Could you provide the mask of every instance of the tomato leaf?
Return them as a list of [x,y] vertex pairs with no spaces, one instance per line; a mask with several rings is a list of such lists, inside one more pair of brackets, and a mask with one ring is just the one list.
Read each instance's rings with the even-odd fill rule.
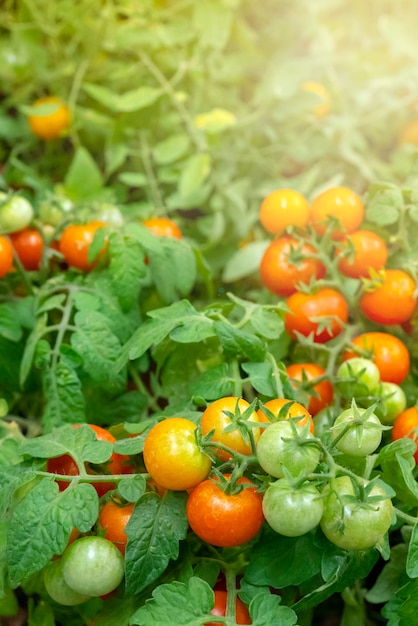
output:
[[103,185],[102,175],[99,168],[89,152],[85,148],[81,146],[77,150],[64,180],[64,184],[67,195],[72,199],[79,200],[93,197],[102,189]]
[[156,248],[150,249],[147,251],[151,276],[158,292],[165,302],[169,303],[174,301],[179,297],[187,295],[193,287],[197,276],[196,269],[196,260],[192,249],[189,244],[184,241],[169,237],[160,237],[160,245]]
[[188,152],[190,145],[190,139],[188,135],[184,134],[174,134],[164,140],[157,143],[153,149],[153,157],[158,164],[167,164],[176,161]]
[[238,249],[235,253],[230,256],[224,268],[222,276],[222,280],[227,283],[236,281],[255,273],[258,273],[261,259],[265,250],[269,244],[269,241],[258,241],[256,242],[252,242],[243,247]]
[[378,604],[382,604],[389,601],[395,594],[399,587],[400,580],[405,570],[408,551],[408,547],[404,543],[392,545],[390,559],[384,566],[371,589],[366,593],[365,597],[368,602]]
[[43,372],[43,386],[46,404],[42,418],[44,431],[48,432],[55,428],[67,423],[77,423],[85,421],[85,414],[84,410],[85,404],[81,383],[74,369],[68,365],[61,362],[54,368]]
[[173,613],[175,613],[175,622],[177,626],[193,626],[202,625],[211,617],[210,612],[214,606],[214,593],[208,584],[199,578],[193,577],[186,583],[176,581],[172,583],[158,586],[152,593],[152,598],[143,606],[138,609],[131,618],[130,624],[141,626],[173,626]]
[[43,568],[53,556],[61,554],[66,546],[71,532],[75,526],[82,532],[88,532],[96,521],[98,514],[98,497],[94,488],[87,483],[75,485],[60,493],[57,484],[53,478],[45,478],[30,491],[25,499],[16,507],[11,520],[8,532],[8,545],[7,549],[9,573],[11,583],[14,587],[24,579]]
[[199,396],[207,400],[215,400],[221,397],[232,395],[234,386],[233,385],[233,381],[230,374],[228,363],[222,363],[207,370],[198,376],[191,384],[190,389],[194,396]]
[[411,578],[418,578],[418,524],[415,524],[412,529],[412,532],[409,544],[406,566],[406,571],[407,575]]
[[215,323],[215,329],[222,346],[227,357],[243,356],[247,358],[251,361],[263,361],[266,353],[266,347],[264,343],[260,338],[253,334],[234,327],[228,323],[219,321]]
[[109,270],[111,282],[113,290],[117,297],[123,311],[128,311],[137,303],[141,285],[141,281],[145,274],[144,252],[138,241],[130,237],[122,237],[115,233],[109,236],[109,243],[110,265]]
[[250,604],[249,609],[250,615],[252,619],[252,623],[258,626],[270,626],[274,624],[278,626],[294,626],[298,623],[298,618],[296,614],[290,607],[282,605],[280,596],[267,593],[258,593],[253,599]]
[[123,93],[117,92],[113,89],[109,89],[100,85],[85,82],[82,87],[92,98],[112,111],[117,112],[133,112],[148,106],[152,104],[163,94],[163,90],[147,86],[143,86],[133,90]]
[[145,494],[138,502],[126,527],[125,531],[128,536],[128,542],[126,550],[126,594],[138,593],[158,578],[165,570],[170,560],[178,558],[179,550],[179,541],[185,538],[188,526],[185,510],[186,502],[186,493],[167,491],[162,498],[152,493]]
[[185,163],[183,167],[178,186],[178,191],[181,197],[187,197],[196,192],[203,184],[210,172],[211,168],[211,156],[207,153],[192,155]]

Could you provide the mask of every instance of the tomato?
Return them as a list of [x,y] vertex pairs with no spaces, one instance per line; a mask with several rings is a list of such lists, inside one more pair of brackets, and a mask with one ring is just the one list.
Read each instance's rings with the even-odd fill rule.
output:
[[195,486],[206,478],[211,468],[211,460],[200,448],[196,438],[197,425],[190,420],[179,417],[171,417],[163,420],[154,425],[148,433],[144,441],[143,456],[145,466],[152,479],[161,487],[172,490],[187,490]]
[[182,233],[179,227],[171,219],[163,217],[158,217],[154,218],[149,218],[142,223],[157,236],[170,237],[181,239],[182,237]]
[[282,478],[269,485],[263,497],[263,512],[267,522],[273,530],[282,535],[289,537],[297,537],[305,534],[319,525],[323,512],[323,501],[319,490],[312,484],[306,482],[296,488],[292,486],[286,478]]
[[105,222],[94,221],[87,224],[75,224],[67,226],[61,235],[59,245],[59,249],[67,264],[83,271],[88,271],[94,268],[97,262],[97,258],[90,264],[88,260],[88,251],[97,230],[105,225]]
[[[410,368],[410,358],[408,350],[403,342],[398,338],[392,334],[381,332],[368,332],[357,336],[350,342],[354,347],[363,353],[362,355],[373,360],[379,370],[381,380],[385,382],[391,382],[399,384],[406,378]],[[346,350],[343,355],[344,360],[350,359],[359,354],[352,350]]]
[[332,227],[332,238],[337,240],[342,239],[348,234],[358,229],[364,218],[364,205],[358,194],[349,188],[339,186],[330,188],[318,195],[313,201],[311,205],[310,219],[315,229],[321,236],[325,234],[330,224],[330,218],[338,220],[338,224]]
[[387,382],[382,382],[379,389],[379,394],[380,401],[375,409],[375,413],[383,424],[388,425],[392,425],[398,415],[399,415],[405,410],[407,401],[405,393],[401,387],[395,383]]
[[0,278],[4,277],[7,274],[12,271],[13,267],[13,249],[12,245],[7,237],[0,235]]
[[62,558],[49,563],[44,570],[43,578],[46,591],[54,601],[62,605],[69,606],[77,605],[85,602],[90,599],[91,596],[76,591],[69,587],[64,578],[62,568]]
[[319,448],[313,440],[313,435],[308,431],[297,428],[300,433],[295,434],[293,425],[287,420],[272,423],[264,430],[257,444],[257,458],[260,465],[266,473],[273,477],[280,478],[284,476],[285,470],[294,476],[298,476],[303,471],[307,474],[313,471],[317,466],[320,460],[321,453]]
[[0,232],[5,233],[13,233],[27,227],[34,217],[34,211],[30,202],[25,198],[16,194],[7,194],[3,192],[0,192]]
[[25,229],[19,231],[11,234],[10,238],[13,248],[24,268],[29,271],[34,271],[38,270],[43,257],[44,243],[41,233],[36,229],[25,228]]
[[287,374],[292,385],[303,397],[307,396],[308,400],[307,410],[313,416],[331,404],[333,400],[334,392],[332,383],[324,378],[326,373],[322,367],[313,363],[295,363],[286,367]]
[[70,124],[71,118],[70,112],[68,107],[59,97],[51,96],[47,96],[38,99],[33,103],[33,107],[39,111],[32,113],[28,116],[28,120],[30,128],[34,135],[41,139],[48,140],[59,137],[63,132],[67,130]]
[[[357,495],[349,476],[341,476],[332,480],[325,490],[324,513],[320,523],[321,528],[327,538],[338,547],[348,550],[366,550],[381,542],[392,523],[393,506],[383,487],[378,483],[373,485],[368,493],[371,498],[378,497],[382,499],[368,502]],[[363,489],[369,486],[369,481],[358,478]]]
[[261,280],[264,286],[272,292],[280,296],[286,296],[296,292],[298,283],[309,284],[312,279],[319,280],[325,276],[326,268],[317,258],[312,258],[316,251],[314,247],[309,244],[301,242],[290,236],[283,236],[272,241],[266,249],[262,257],[259,268]]
[[320,118],[325,116],[329,113],[330,109],[330,97],[328,92],[324,85],[320,83],[313,81],[308,81],[303,83],[302,88],[306,91],[315,94],[318,98],[318,104],[316,104],[312,111],[316,117]]
[[[53,474],[64,476],[79,476],[79,470],[77,464],[71,456],[67,454],[56,457],[50,458],[47,461],[46,470]],[[60,492],[64,490],[70,485],[70,482],[57,480],[57,484],[59,485]]]
[[259,211],[259,218],[262,225],[268,232],[278,235],[283,233],[289,226],[293,226],[297,228],[305,228],[309,220],[309,204],[306,198],[300,193],[291,189],[276,189],[265,197],[261,204]]
[[[417,407],[413,406],[406,409],[399,414],[394,421],[391,434],[393,441],[407,437],[413,440],[418,445],[418,412]],[[418,448],[414,455],[416,464],[418,464]]]
[[378,234],[368,230],[357,230],[348,235],[338,248],[337,253],[341,258],[338,265],[339,271],[346,276],[356,279],[370,276],[370,269],[377,271],[381,270],[385,266],[388,256],[388,250],[385,241]]
[[95,597],[106,595],[118,587],[124,576],[124,559],[119,549],[110,541],[104,538],[96,536],[86,536],[78,539],[66,548],[61,558],[63,578],[67,585],[78,593]]
[[398,136],[398,143],[401,145],[405,144],[409,144],[414,146],[418,146],[418,120],[412,120],[403,126]]
[[282,420],[293,419],[298,426],[303,426],[308,423],[312,434],[314,431],[314,424],[310,412],[300,403],[284,398],[276,398],[263,403],[261,408],[257,412],[259,422],[273,422],[277,420]]
[[413,314],[417,301],[415,282],[409,274],[403,270],[399,269],[388,269],[383,272],[381,281],[373,288],[369,291],[365,291],[360,298],[359,303],[361,310],[368,319],[378,324],[385,325],[401,324],[409,319]]
[[99,517],[99,525],[105,532],[104,537],[116,545],[123,554],[125,553],[126,546],[128,538],[125,532],[125,528],[132,514],[135,505],[131,503],[123,505],[113,501],[107,501],[100,510]]
[[331,288],[322,288],[311,294],[298,292],[289,296],[285,303],[290,312],[286,312],[284,318],[286,330],[293,339],[297,340],[298,333],[306,337],[312,335],[313,341],[317,343],[325,343],[339,335],[348,319],[348,306],[343,296],[337,291]]
[[[233,396],[228,396],[214,401],[205,409],[201,417],[201,428],[203,436],[207,436],[213,430],[211,441],[221,444],[242,455],[252,455],[254,452],[249,433],[250,431],[252,438],[255,444],[260,436],[260,428],[251,426],[248,422],[258,423],[259,418],[255,410],[248,413],[250,405],[246,400]],[[231,459],[231,454],[227,451],[220,448],[216,448],[216,453],[219,458],[226,460]],[[231,428],[234,423],[237,428]]]
[[335,420],[332,429],[332,435],[338,450],[350,456],[363,457],[373,453],[381,443],[382,435],[381,423],[378,417],[372,412],[363,408],[354,406],[345,410],[338,415]]
[[[110,458],[106,463],[107,468],[111,474],[127,474],[132,473],[129,464],[129,458],[127,455],[123,455],[113,452]],[[113,444],[116,442],[116,439],[109,431],[102,427],[95,424],[88,424],[91,429],[95,432],[97,440],[102,441],[107,441]],[[73,426],[77,429],[80,425],[78,424]]]
[[365,398],[373,395],[378,392],[380,381],[380,373],[378,367],[372,360],[361,357],[356,357],[342,362],[337,371],[335,385],[342,397],[346,399],[357,398]]
[[[214,589],[215,603],[214,607],[210,613],[217,616],[225,616],[226,614],[228,595],[227,591]],[[239,625],[250,625],[252,622],[247,607],[237,595],[236,597],[236,602],[234,622]],[[208,622],[203,625],[206,626],[216,626],[215,622]]]
[[[264,516],[262,510],[262,496],[247,478],[243,477],[239,478],[237,484],[246,486],[237,493],[227,493],[222,487],[218,477],[208,479],[203,481],[192,490],[187,501],[187,516],[190,527],[200,539],[212,545],[220,547],[230,547],[242,545],[255,537],[258,533],[264,521]],[[227,482],[231,476],[227,474],[223,476]]]

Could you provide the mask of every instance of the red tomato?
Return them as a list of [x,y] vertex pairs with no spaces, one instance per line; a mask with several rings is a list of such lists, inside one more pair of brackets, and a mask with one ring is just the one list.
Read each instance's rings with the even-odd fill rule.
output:
[[348,188],[339,186],[328,189],[317,196],[313,201],[311,207],[311,221],[315,229],[320,235],[324,235],[328,227],[330,218],[337,219],[340,226],[333,229],[332,239],[342,239],[345,235],[358,229],[364,218],[364,206],[360,197],[352,190]]
[[[233,416],[237,416],[239,420],[245,420],[242,416],[248,409],[250,405],[246,400],[233,396],[228,396],[219,399],[211,403],[204,411],[201,418],[201,425],[202,435],[205,436],[214,431],[211,440],[217,443],[227,446],[234,451],[244,455],[250,455],[254,453],[250,437],[246,435],[239,423],[236,423],[236,428],[226,431],[234,422]],[[251,430],[254,443],[258,441],[261,433],[259,428],[248,425],[248,429]],[[226,451],[219,448],[215,451],[220,459],[227,460],[231,458],[231,454]],[[245,421],[258,422],[257,412],[253,411],[247,416]]]
[[10,234],[10,239],[13,247],[20,261],[25,269],[30,271],[34,271],[38,270],[42,259],[44,247],[44,243],[42,235],[37,229],[31,228],[26,228],[24,229]]
[[[187,516],[190,527],[200,539],[212,545],[220,547],[229,547],[242,545],[255,537],[261,528],[264,518],[262,507],[262,495],[257,492],[255,487],[248,486],[237,493],[227,493],[221,486],[219,480],[216,476],[213,480],[209,479],[203,481],[192,490],[189,496],[187,504]],[[250,481],[243,477],[238,480],[239,484],[251,485]],[[229,481],[230,475],[224,475],[225,479]]]
[[384,271],[382,278],[382,282],[372,290],[364,292],[359,301],[360,307],[366,317],[377,324],[386,325],[401,324],[406,321],[412,316],[417,302],[416,289],[416,284],[410,275],[405,271],[398,269],[389,269]]
[[[388,333],[380,332],[368,332],[357,336],[350,342],[354,347],[361,351],[361,355],[373,360],[379,370],[381,380],[385,382],[390,382],[399,384],[405,379],[409,372],[410,366],[410,358],[408,350],[403,342],[395,336]],[[355,357],[360,355],[353,350],[346,350],[343,355],[343,361]]]
[[70,225],[62,232],[59,244],[59,248],[67,264],[83,271],[88,271],[94,268],[97,262],[97,258],[90,264],[88,260],[88,251],[97,230],[105,225],[105,222],[96,221],[86,224],[76,224]]
[[179,239],[183,238],[182,237],[182,233],[180,229],[171,219],[163,217],[158,217],[154,218],[149,218],[142,223],[149,229],[157,236],[171,237]]
[[[297,340],[297,332],[306,337],[312,334],[314,342],[321,343],[325,343],[339,335],[348,319],[348,306],[343,296],[337,290],[330,288],[322,288],[314,293],[309,294],[298,292],[293,294],[287,298],[286,302],[289,312],[286,313],[284,318],[286,330],[293,339]],[[323,321],[329,316],[329,323],[324,327]]]
[[[308,404],[308,410],[311,415],[314,416],[333,402],[333,386],[331,382],[324,378],[325,374],[325,370],[321,367],[313,363],[296,363],[287,366],[286,371],[292,385],[296,390],[300,389],[303,394],[307,393],[309,397]],[[317,383],[313,382],[318,379]]]
[[314,247],[307,243],[301,242],[290,236],[283,236],[272,241],[265,251],[260,263],[260,275],[263,285],[272,292],[280,296],[287,296],[296,292],[298,283],[308,284],[313,279],[319,280],[325,276],[326,268],[317,258],[312,258],[316,251]]
[[[211,614],[219,616],[226,616],[226,611],[228,595],[227,591],[214,589],[215,599],[215,604],[214,608],[211,612]],[[250,625],[252,622],[247,607],[237,595],[236,600],[236,610],[235,623],[239,625]],[[203,626],[216,626],[215,622],[208,622]]]
[[13,249],[12,245],[7,237],[0,235],[0,278],[4,277],[8,273],[12,270],[13,266]]
[[343,256],[338,265],[339,271],[346,276],[356,279],[370,276],[370,269],[378,271],[384,267],[387,261],[388,255],[388,250],[385,241],[376,233],[366,230],[357,230],[349,235],[342,243],[337,252],[339,256],[344,252],[350,251],[348,254]]
[[113,501],[107,501],[100,510],[99,517],[99,525],[105,532],[104,537],[115,544],[124,555],[128,538],[125,532],[125,528],[132,514],[135,505],[131,503],[122,505]]
[[[285,398],[275,398],[264,403],[263,406],[268,411],[264,411],[261,407],[257,412],[258,418],[261,423],[276,421],[283,419],[294,419],[299,426],[303,426],[309,422],[311,432],[314,433],[314,424],[310,412],[301,404]],[[271,419],[269,413],[273,415]]]
[[[418,446],[418,409],[414,406],[405,410],[396,418],[392,428],[392,439],[393,441],[407,437],[411,438]],[[416,464],[418,464],[418,448],[414,455]]]

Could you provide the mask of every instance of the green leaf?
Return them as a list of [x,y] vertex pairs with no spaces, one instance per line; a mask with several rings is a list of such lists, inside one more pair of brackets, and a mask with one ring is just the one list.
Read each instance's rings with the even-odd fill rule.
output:
[[258,307],[251,314],[250,322],[257,334],[268,339],[278,339],[284,334],[284,320],[277,312],[263,309]]
[[411,539],[410,540],[406,565],[406,571],[407,575],[411,578],[418,578],[418,524],[415,524],[412,529]]
[[397,497],[401,499],[403,503],[414,508],[418,499],[418,485],[413,475],[413,469],[415,466],[415,461],[413,455],[416,449],[414,442],[408,438],[404,438],[386,445],[380,451],[377,461],[380,465],[382,469],[381,476],[382,480],[388,483],[397,492]]
[[198,190],[203,184],[210,172],[211,168],[211,156],[207,153],[202,153],[191,156],[184,164],[179,181],[178,187],[178,191],[181,197],[186,197],[186,198]]
[[227,363],[221,363],[221,364],[207,370],[197,377],[192,383],[190,388],[193,395],[201,397],[207,400],[215,400],[221,397],[228,396],[233,394],[234,384],[229,372],[229,367]]
[[21,391],[20,374],[20,367],[23,362],[24,354],[22,344],[0,337],[0,388],[4,394],[9,394],[15,391]]
[[184,324],[177,326],[171,331],[169,335],[172,340],[178,343],[197,343],[216,335],[213,321],[201,313],[196,313],[196,315],[187,316],[184,320]]
[[130,237],[123,237],[115,233],[109,237],[109,243],[110,265],[109,270],[112,287],[114,292],[117,296],[121,307],[124,311],[127,311],[135,306],[138,301],[141,285],[141,280],[145,274],[145,259],[143,249],[138,241]]
[[53,556],[61,554],[66,546],[71,532],[75,526],[82,532],[89,532],[98,517],[98,497],[94,488],[88,484],[79,484],[69,488],[60,493],[58,486],[54,479],[45,478],[29,492],[28,496],[16,507],[9,526],[7,551],[9,575],[12,586],[16,586],[24,579],[43,568]]
[[97,311],[78,311],[75,315],[74,321],[76,328],[71,337],[71,345],[83,359],[83,366],[86,373],[94,380],[102,383],[109,382],[113,379],[111,372],[114,362],[119,354],[121,346],[119,340],[110,330],[107,318],[101,313]]
[[196,269],[196,261],[195,256],[191,247],[186,241],[168,237],[160,237],[158,248],[154,247],[146,251],[149,258],[149,264],[151,276],[157,290],[163,300],[167,303],[173,302],[180,297],[186,296],[191,290],[195,282],[197,274]]
[[118,482],[118,492],[126,501],[131,502],[136,502],[144,495],[147,485],[145,477],[141,474],[137,474],[130,477],[122,480]]
[[127,113],[137,111],[150,105],[157,101],[161,96],[164,93],[162,89],[145,86],[140,87],[124,93],[98,85],[90,83],[83,83],[83,88],[91,97],[104,106],[114,112],[121,113]]
[[203,618],[210,619],[212,610],[214,606],[214,593],[208,584],[199,578],[193,577],[186,583],[176,581],[169,584],[161,584],[152,592],[152,598],[143,606],[138,609],[131,618],[131,624],[141,626],[173,626],[173,614],[175,614],[175,626],[192,626],[204,624]]
[[240,248],[233,254],[229,257],[222,273],[222,280],[227,283],[237,281],[256,273],[258,275],[261,258],[270,242],[268,241],[256,241],[248,244],[244,247]]
[[372,588],[366,593],[365,597],[368,602],[378,604],[382,604],[390,600],[394,595],[400,586],[400,581],[404,574],[406,568],[406,564],[408,549],[405,544],[401,543],[391,547],[390,561],[384,565],[377,578]]
[[55,309],[62,310],[62,306],[65,302],[66,296],[65,294],[55,294],[45,299],[42,303],[37,310],[37,315],[49,312]]
[[103,180],[102,175],[96,163],[88,151],[81,145],[77,150],[64,180],[64,186],[66,194],[73,200],[82,200],[94,197],[103,187]]
[[10,303],[5,303],[0,305],[0,335],[6,339],[11,340],[9,341],[17,342],[21,339],[23,334],[21,325],[16,315],[15,307]]
[[139,500],[125,529],[128,539],[126,550],[126,594],[131,594],[140,592],[159,577],[166,569],[170,560],[178,558],[179,550],[179,541],[185,538],[188,528],[186,513],[186,505],[187,495],[182,492],[167,491],[162,498],[152,493],[147,493]]
[[42,417],[42,421],[45,432],[49,432],[54,428],[58,427],[67,423],[72,424],[85,422],[85,414],[84,410],[85,404],[81,383],[75,371],[70,367],[63,363],[59,363],[54,369],[46,370],[43,374],[43,386],[46,405]]
[[173,163],[186,154],[190,147],[190,139],[188,135],[184,134],[175,134],[170,136],[166,139],[156,144],[153,149],[153,156],[156,162],[161,165]]
[[255,335],[246,331],[236,328],[230,324],[219,320],[215,325],[216,332],[224,350],[226,357],[230,357],[243,356],[251,361],[263,361],[266,353],[266,347],[263,341]]
[[290,607],[282,605],[280,596],[267,593],[260,593],[254,597],[250,604],[250,614],[253,624],[260,626],[270,626],[273,624],[276,626],[294,626],[298,623],[298,618],[296,614]]
[[144,173],[138,172],[132,172],[126,171],[119,174],[118,178],[121,182],[130,187],[136,187],[138,188],[146,186],[148,184],[148,180]]
[[[46,312],[37,318],[35,327],[29,335],[28,337],[20,363],[20,375],[19,377],[20,385],[23,386],[28,376],[32,366],[37,343],[40,338],[42,337],[43,333],[47,326],[48,318]],[[3,350],[0,350],[0,354],[2,354]]]
[[369,202],[366,209],[366,218],[372,222],[382,226],[387,226],[396,223],[399,217],[399,211],[403,206],[403,198],[401,190],[396,188],[385,189],[376,193]]
[[232,25],[233,13],[230,8],[218,0],[201,0],[194,5],[193,22],[194,29],[198,37],[200,46],[208,48],[222,49],[226,44],[229,38]]
[[260,362],[256,363],[252,362],[242,363],[242,368],[248,375],[251,384],[257,392],[269,397],[274,397],[276,394],[276,388],[273,382],[273,372],[271,364],[268,362]]

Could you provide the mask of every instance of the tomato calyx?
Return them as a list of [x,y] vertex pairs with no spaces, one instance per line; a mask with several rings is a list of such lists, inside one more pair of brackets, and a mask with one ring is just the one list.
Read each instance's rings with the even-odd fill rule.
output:
[[[355,435],[355,441],[360,450],[359,455],[364,456],[371,454],[380,442],[381,437],[377,434],[392,427],[383,425],[374,413],[377,403],[373,404],[366,409],[359,408],[353,397],[350,409],[342,412],[337,418],[330,430],[333,435],[332,447],[343,448],[342,442],[352,433]],[[372,448],[374,443],[378,443],[373,450],[368,449],[364,454],[361,451],[363,446],[367,446],[367,439],[369,434],[375,432],[375,442],[371,442]]]

